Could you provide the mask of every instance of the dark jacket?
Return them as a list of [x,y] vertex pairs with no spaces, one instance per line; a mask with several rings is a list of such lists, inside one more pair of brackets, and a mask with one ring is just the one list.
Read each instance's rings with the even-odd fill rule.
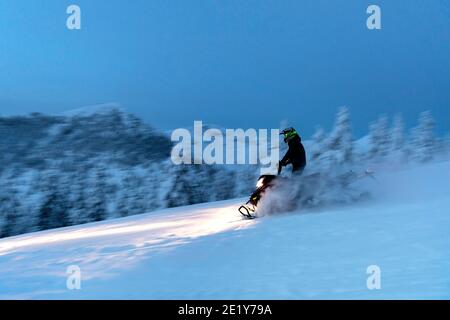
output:
[[288,143],[289,148],[287,152],[283,158],[280,162],[280,166],[285,166],[292,163],[292,168],[293,172],[298,171],[302,171],[306,165],[306,155],[305,150],[301,142],[301,138],[297,135],[291,139]]

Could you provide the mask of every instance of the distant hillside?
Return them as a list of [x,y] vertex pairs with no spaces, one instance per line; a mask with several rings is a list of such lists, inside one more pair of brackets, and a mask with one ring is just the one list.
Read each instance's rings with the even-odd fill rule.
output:
[[161,208],[232,198],[244,190],[244,194],[250,192],[256,173],[255,168],[239,168],[240,176],[239,186],[236,186],[236,173],[219,173],[226,169],[215,166],[174,166],[170,160],[172,142],[167,134],[155,130],[135,116],[115,107],[103,106],[91,108],[84,108],[54,116],[36,113],[26,116],[0,117],[0,133],[3,138],[0,142],[0,238],[33,231],[49,229],[138,214]]
[[14,166],[23,166],[27,168],[45,169],[50,163],[59,162],[75,163],[77,165],[91,161],[98,157],[108,157],[111,162],[127,165],[135,165],[144,163],[148,161],[160,161],[170,156],[171,144],[169,138],[162,134],[157,132],[133,115],[125,113],[117,109],[113,109],[89,114],[73,114],[69,116],[49,116],[36,113],[29,116],[23,116],[0,118],[0,133],[2,137],[0,141],[0,153],[1,157],[0,170]]

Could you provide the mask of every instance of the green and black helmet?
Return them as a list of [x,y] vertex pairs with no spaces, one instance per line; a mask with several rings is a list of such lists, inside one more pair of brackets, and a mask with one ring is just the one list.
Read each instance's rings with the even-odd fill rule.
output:
[[284,142],[287,143],[293,138],[298,135],[297,131],[294,128],[290,127],[281,131],[281,133],[284,137]]

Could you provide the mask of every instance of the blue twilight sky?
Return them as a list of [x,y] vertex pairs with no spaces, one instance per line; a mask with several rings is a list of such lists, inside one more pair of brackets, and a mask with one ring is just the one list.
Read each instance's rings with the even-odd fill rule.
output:
[[[330,129],[337,107],[344,105],[350,108],[356,136],[366,133],[367,123],[382,113],[393,114],[401,112],[409,126],[414,125],[419,111],[431,109],[437,120],[439,133],[450,130],[450,0],[197,0],[0,0],[0,114],[8,115],[35,111],[55,113],[83,106],[115,101],[158,128],[166,129],[189,126],[196,120],[231,128],[276,127],[285,119],[309,136],[318,123]],[[66,7],[71,4],[80,5],[82,12],[82,31],[69,31],[66,27]],[[380,5],[382,12],[382,30],[372,32],[366,28],[366,8],[371,4]]]

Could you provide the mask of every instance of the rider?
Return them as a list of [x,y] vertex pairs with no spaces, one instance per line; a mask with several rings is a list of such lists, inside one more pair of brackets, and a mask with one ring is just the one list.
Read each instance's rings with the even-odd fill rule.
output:
[[290,127],[285,129],[281,133],[284,137],[284,142],[288,144],[289,148],[282,160],[279,163],[279,167],[278,169],[280,173],[283,166],[287,166],[288,164],[292,164],[292,172],[301,175],[306,165],[306,157],[305,150],[301,142],[301,138],[294,128]]

